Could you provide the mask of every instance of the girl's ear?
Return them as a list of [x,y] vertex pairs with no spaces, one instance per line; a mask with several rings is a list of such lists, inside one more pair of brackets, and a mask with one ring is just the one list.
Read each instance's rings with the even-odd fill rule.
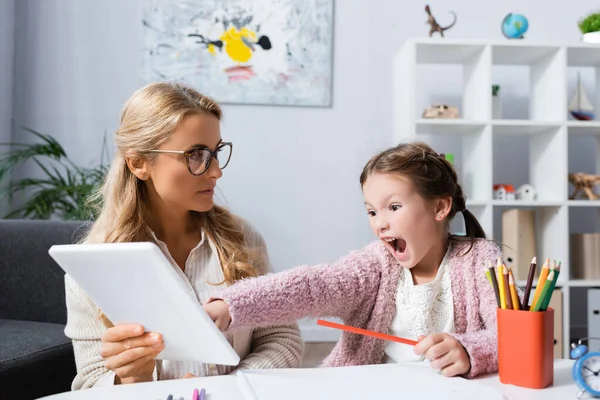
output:
[[146,158],[142,156],[136,155],[130,155],[125,157],[127,165],[131,172],[139,179],[145,181],[151,176],[149,174],[150,170],[150,164]]
[[436,221],[443,221],[447,217],[451,210],[452,206],[452,197],[444,197],[438,199],[434,201],[435,210],[434,208],[435,216]]

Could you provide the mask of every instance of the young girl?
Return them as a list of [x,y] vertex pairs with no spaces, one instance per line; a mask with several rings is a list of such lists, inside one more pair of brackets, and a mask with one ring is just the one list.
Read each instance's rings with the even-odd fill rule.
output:
[[[222,140],[220,130],[221,109],[214,101],[189,88],[174,84],[158,83],[140,89],[126,102],[115,138],[118,150],[99,195],[103,204],[101,211],[84,241],[88,243],[103,243],[153,241],[161,248],[191,292],[201,303],[207,300],[211,293],[242,278],[260,275],[268,271],[268,257],[263,239],[250,226],[225,209],[214,204],[214,189],[230,159],[232,144]],[[164,346],[159,332],[144,332],[143,327],[134,325],[113,326],[70,277],[65,276],[68,322],[64,333],[73,340],[77,374],[72,385],[73,389],[155,380],[176,379],[184,377],[226,374],[232,372],[232,367],[154,359]],[[303,345],[297,325],[293,323],[254,330],[246,329],[226,336],[242,360],[236,369],[297,367],[300,363]]]
[[[348,325],[421,341],[415,347],[345,332],[331,353],[323,362],[323,366],[340,366],[417,361],[423,357],[446,376],[474,377],[497,370],[496,298],[482,268],[487,260],[496,261],[502,254],[496,245],[486,240],[484,232],[476,219],[465,207],[465,198],[452,165],[442,156],[423,143],[409,143],[391,148],[374,157],[366,164],[360,178],[370,225],[378,240],[330,264],[298,267],[287,271],[254,279],[247,279],[221,292],[204,306],[221,330],[233,331],[251,326],[264,326],[308,317],[327,316],[341,318]],[[467,237],[449,236],[449,222],[458,212],[462,212],[466,225]]]

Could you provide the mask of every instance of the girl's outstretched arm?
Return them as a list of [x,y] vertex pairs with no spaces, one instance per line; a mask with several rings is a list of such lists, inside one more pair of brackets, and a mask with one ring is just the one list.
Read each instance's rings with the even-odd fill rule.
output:
[[[205,308],[214,321],[226,321],[219,328],[233,330],[287,323],[306,317],[331,316],[345,319],[363,307],[370,307],[375,300],[374,292],[378,290],[383,252],[379,251],[376,242],[358,251],[354,251],[331,264],[320,264],[312,266],[299,266],[283,272],[243,280],[231,286],[212,298]],[[223,300],[227,306],[220,302],[214,300]]]

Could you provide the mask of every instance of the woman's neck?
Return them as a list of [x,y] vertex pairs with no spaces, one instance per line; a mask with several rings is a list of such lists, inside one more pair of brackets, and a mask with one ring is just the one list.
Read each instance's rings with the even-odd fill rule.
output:
[[181,240],[185,237],[191,234],[199,234],[198,228],[194,226],[190,211],[180,210],[174,210],[164,206],[157,206],[155,203],[148,211],[147,221],[149,226],[158,238],[162,241],[168,243],[177,242]]
[[448,249],[449,241],[445,232],[444,234],[428,252],[423,258],[415,267],[411,268],[411,276],[412,274],[414,284],[422,284],[430,282],[435,279],[440,266]]

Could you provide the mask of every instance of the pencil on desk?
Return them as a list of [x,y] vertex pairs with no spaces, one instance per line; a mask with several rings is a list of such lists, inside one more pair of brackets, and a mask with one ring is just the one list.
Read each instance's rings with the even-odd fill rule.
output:
[[522,306],[521,308],[524,310],[528,310],[529,304],[529,299],[532,287],[534,277],[536,269],[537,261],[536,257],[534,255],[531,262],[527,280],[524,296]]
[[541,293],[547,277],[549,270],[550,259],[548,258],[547,258],[543,265],[541,269],[533,299],[531,305],[532,303],[532,309],[538,300]]
[[506,292],[504,286],[504,282],[502,268],[502,263],[500,258],[498,258],[497,267],[498,284],[500,301],[502,310],[503,309],[507,309],[506,298]]
[[510,270],[509,268],[509,282],[510,296],[512,301],[513,309],[516,310],[520,310],[520,303],[515,284],[514,276],[511,268]]
[[368,330],[345,325],[323,320],[318,318],[317,323],[319,325],[354,333],[372,337],[384,340],[397,342],[406,344],[414,346],[419,343],[418,341],[413,340],[382,333]]

